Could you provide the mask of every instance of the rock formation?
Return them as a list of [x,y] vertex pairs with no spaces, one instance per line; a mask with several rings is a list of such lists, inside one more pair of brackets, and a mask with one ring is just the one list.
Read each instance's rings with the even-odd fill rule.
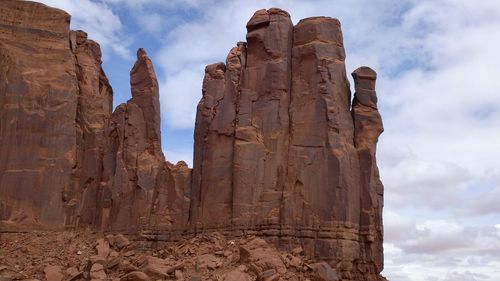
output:
[[207,66],[204,80],[203,97],[199,104],[195,132],[195,152],[193,173],[191,222],[198,231],[221,229],[230,231],[236,235],[243,233],[255,233],[266,236],[284,246],[302,245],[307,253],[336,265],[344,280],[362,280],[367,275],[375,276],[383,269],[382,228],[382,199],[383,189],[375,162],[375,147],[382,130],[381,118],[377,110],[374,88],[376,73],[365,66],[354,72],[356,92],[352,108],[350,88],[345,69],[345,54],[340,24],[335,18],[319,17],[303,19],[294,27],[287,12],[277,9],[257,11],[247,24],[247,43],[240,43],[230,51],[225,65],[220,63]]
[[171,164],[165,161],[161,148],[160,125],[159,90],[153,65],[143,49],[138,50],[136,63],[131,72],[132,99],[112,110],[112,89],[101,67],[101,52],[98,43],[87,39],[86,32],[69,30],[70,17],[67,13],[38,3],[10,0],[2,2],[0,22],[1,85],[0,100],[3,109],[0,113],[0,142],[2,146],[0,156],[0,218],[8,227],[45,228],[88,226],[106,229],[134,231],[154,225],[158,229],[185,228],[188,220],[191,182],[189,169],[185,163]]
[[82,31],[69,31],[70,16],[62,11],[32,2],[5,0],[0,7],[0,150],[0,227],[9,229],[70,228],[86,227],[111,232],[125,232],[138,239],[175,240],[182,236],[218,231],[230,236],[259,235],[285,248],[301,246],[309,257],[329,262],[342,280],[370,281],[383,280],[379,273],[383,270],[382,225],[383,185],[380,181],[375,157],[378,138],[383,129],[375,91],[376,73],[366,66],[354,71],[355,93],[351,106],[351,94],[345,68],[345,54],[339,20],[326,17],[305,18],[294,26],[288,13],[276,8],[257,11],[247,24],[247,42],[240,42],[229,52],[226,62],[207,65],[196,119],[193,170],[181,161],[175,165],[165,161],[161,148],[159,90],[153,64],[142,48],[137,51],[137,60],[131,71],[132,98],[112,111],[112,89],[101,67],[100,47]]
[[74,54],[76,78],[78,83],[76,121],[76,165],[73,172],[74,180],[73,185],[63,191],[63,200],[65,204],[65,226],[72,227],[79,225],[92,225],[97,221],[96,213],[99,203],[97,199],[101,189],[101,184],[104,180],[102,166],[103,157],[108,145],[107,131],[109,126],[109,120],[112,110],[112,90],[101,66],[101,54],[99,45],[95,42],[87,39],[87,34],[82,31],[70,31],[70,46]]

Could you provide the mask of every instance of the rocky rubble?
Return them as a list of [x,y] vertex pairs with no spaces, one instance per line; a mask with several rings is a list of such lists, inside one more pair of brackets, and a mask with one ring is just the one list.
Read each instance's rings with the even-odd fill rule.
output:
[[184,280],[188,281],[203,280],[238,281],[250,280],[265,281],[293,280],[330,281],[339,280],[335,271],[326,262],[316,263],[305,256],[302,248],[297,248],[290,252],[280,251],[259,237],[249,237],[237,239],[231,239],[218,233],[214,233],[176,242],[164,242],[130,241],[122,234],[102,236],[92,232],[36,232],[32,233],[1,234],[0,281],[25,280],[69,281],[78,280],[102,280],[139,281],[162,280]]

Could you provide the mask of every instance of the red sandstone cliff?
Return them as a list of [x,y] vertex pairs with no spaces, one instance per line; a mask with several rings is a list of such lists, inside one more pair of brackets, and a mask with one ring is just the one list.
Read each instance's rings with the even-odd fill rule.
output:
[[247,24],[247,42],[241,42],[229,52],[226,62],[207,66],[203,86],[203,96],[198,106],[194,138],[194,164],[192,172],[182,161],[176,165],[166,162],[161,149],[159,89],[153,65],[142,48],[137,52],[137,61],[131,71],[132,98],[112,111],[112,90],[102,69],[100,47],[82,31],[69,31],[69,14],[37,3],[6,0],[0,7],[0,217],[2,228],[17,229],[89,227],[106,231],[119,231],[159,240],[171,240],[183,235],[217,231],[236,236],[251,234],[262,235],[284,248],[301,244],[308,256],[331,262],[343,280],[382,280],[379,274],[383,268],[382,225],[383,186],[380,181],[375,157],[376,143],[383,129],[375,91],[376,73],[365,66],[354,71],[355,93],[352,106],[350,88],[345,69],[345,54],[340,24],[336,19],[321,17],[303,19],[294,27],[287,12],[275,8],[257,11]]
[[365,280],[363,276],[375,275],[383,269],[382,229],[381,213],[383,189],[375,162],[375,149],[378,137],[383,132],[381,119],[377,109],[374,88],[376,73],[365,66],[353,72],[356,91],[352,108],[350,88],[345,69],[345,54],[340,24],[335,18],[319,17],[303,19],[294,27],[287,12],[277,9],[257,11],[247,24],[247,43],[240,43],[230,51],[225,65],[221,63],[207,66],[203,87],[203,97],[199,104],[195,132],[195,149],[192,190],[191,219],[198,231],[220,229],[229,230],[236,233],[253,231],[273,239],[281,245],[301,244],[309,255],[334,263],[345,280]]

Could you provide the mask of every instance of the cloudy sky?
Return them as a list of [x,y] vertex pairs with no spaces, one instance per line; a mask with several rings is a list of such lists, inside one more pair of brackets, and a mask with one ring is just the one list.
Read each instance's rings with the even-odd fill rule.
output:
[[225,60],[226,54],[235,43],[245,39],[245,24],[256,9],[278,7],[290,12],[294,23],[305,17],[321,15],[339,18],[342,23],[347,55],[347,69],[349,73],[359,66],[368,65],[377,70],[380,110],[384,119],[385,131],[379,142],[378,158],[382,179],[386,187],[385,207],[386,267],[383,273],[392,281],[499,281],[500,275],[500,0],[492,0],[260,0],[41,0],[47,4],[64,9],[73,15],[72,29],[83,29],[103,47],[104,67],[115,91],[115,105],[130,99],[129,71],[133,64],[137,47],[144,47],[154,61],[161,88],[163,150],[171,162],[182,160],[192,163],[192,137],[196,105],[201,95],[201,84],[204,65]]

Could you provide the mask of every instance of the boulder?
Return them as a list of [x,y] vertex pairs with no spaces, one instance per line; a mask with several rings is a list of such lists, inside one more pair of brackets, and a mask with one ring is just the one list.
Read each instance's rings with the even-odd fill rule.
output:
[[115,246],[119,249],[121,249],[131,244],[127,237],[122,234],[117,234],[116,236],[115,234],[113,241],[114,241],[113,244]]
[[271,270],[267,270],[259,274],[257,278],[257,281],[277,281],[280,279],[280,275],[273,269],[269,269]]
[[338,281],[340,280],[335,270],[331,268],[329,264],[325,262],[321,262],[321,263],[312,264],[311,266],[313,270],[314,273],[312,281]]
[[225,274],[223,278],[224,281],[249,281],[253,280],[251,276],[237,268]]
[[97,255],[103,257],[103,258],[107,258],[110,252],[110,247],[108,241],[102,238],[101,238],[96,241],[96,245]]
[[154,257],[146,257],[146,259],[141,269],[144,273],[148,275],[151,279],[155,280],[159,279],[163,279],[167,278],[167,271],[170,270],[172,272],[176,269],[172,270],[171,269],[170,263],[166,260]]
[[105,280],[107,279],[107,275],[102,264],[98,263],[94,263],[96,264],[93,264],[90,270],[90,278],[94,280]]
[[151,279],[148,275],[143,272],[139,271],[133,271],[131,272],[126,274],[120,278],[120,281],[151,281]]
[[44,272],[46,280],[49,281],[62,281],[64,278],[64,274],[62,273],[62,269],[60,266],[56,266],[50,265],[44,268]]
[[244,246],[240,246],[240,262],[246,264],[252,272],[253,271],[256,275],[258,275],[267,270],[271,269],[281,274],[286,273],[287,269],[280,256],[278,252],[271,247],[262,239],[257,238],[252,240]]

